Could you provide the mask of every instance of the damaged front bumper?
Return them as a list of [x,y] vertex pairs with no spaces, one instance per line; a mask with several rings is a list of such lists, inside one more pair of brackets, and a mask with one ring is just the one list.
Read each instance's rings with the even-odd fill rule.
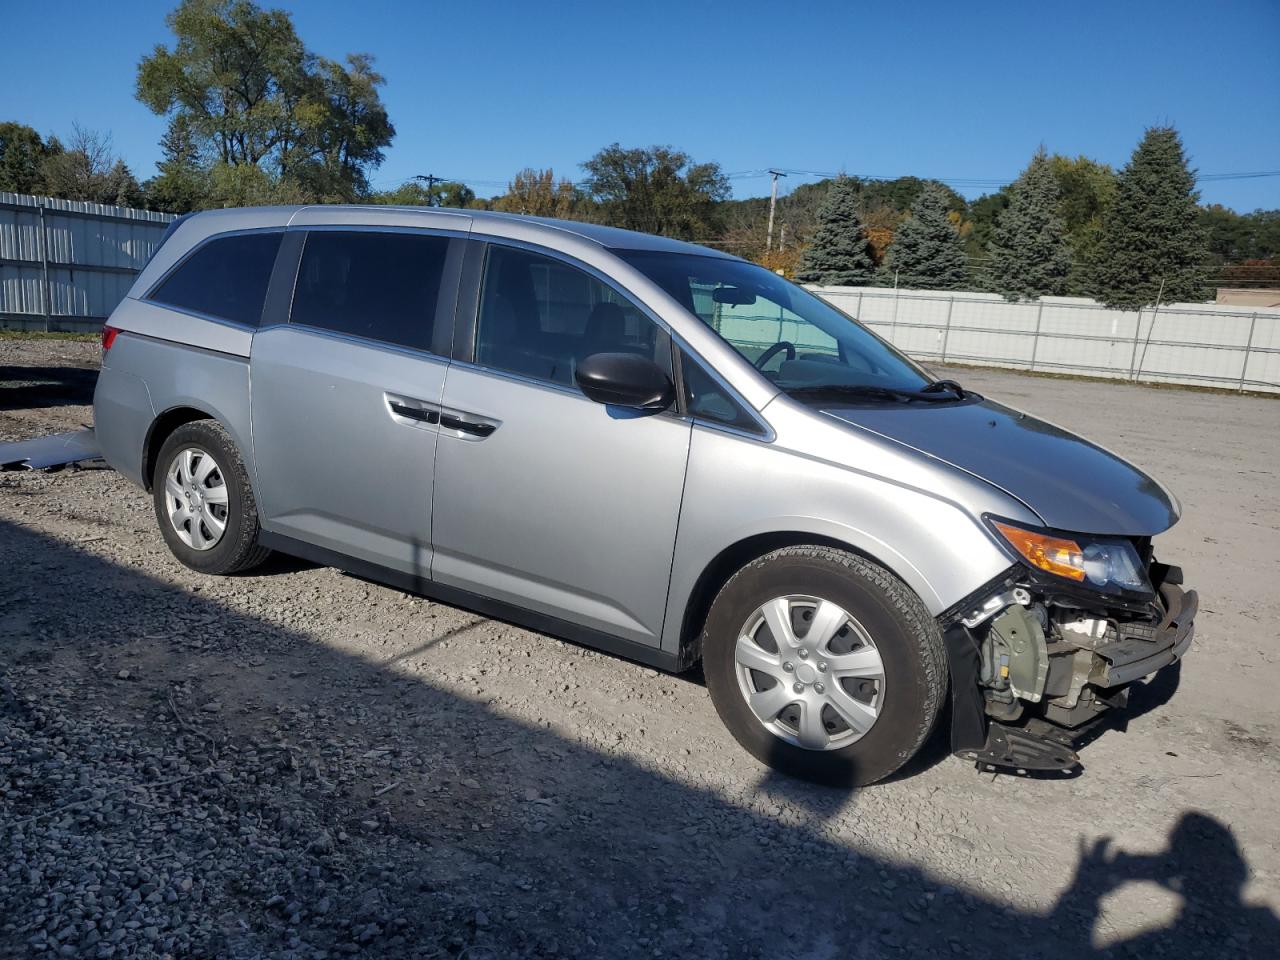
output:
[[1016,567],[941,618],[951,671],[953,752],[981,767],[1019,772],[1048,771],[1074,772],[1081,766],[1075,745],[1109,712],[1126,708],[1130,686],[1181,661],[1192,643],[1199,596],[1183,588],[1179,569],[1153,563],[1150,570],[1155,587],[1154,596],[1116,598],[1067,588]]
[[1185,591],[1176,585],[1165,585],[1159,590],[1166,610],[1159,624],[1151,626],[1128,623],[1119,631],[1119,640],[1096,648],[1097,662],[1093,664],[1087,679],[1089,684],[1101,689],[1118,687],[1151,674],[1180,660],[1190,646],[1194,635],[1194,619],[1198,609],[1198,595],[1195,590]]

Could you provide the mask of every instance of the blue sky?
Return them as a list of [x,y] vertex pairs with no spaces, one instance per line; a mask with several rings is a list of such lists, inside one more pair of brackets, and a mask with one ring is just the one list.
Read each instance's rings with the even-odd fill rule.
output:
[[[388,81],[383,95],[399,134],[373,181],[388,188],[419,172],[464,179],[482,195],[497,194],[516,169],[536,165],[578,179],[580,162],[615,139],[626,145],[669,143],[733,173],[777,167],[871,175],[961,178],[970,197],[992,189],[974,182],[1014,177],[1037,146],[1123,165],[1145,126],[1171,121],[1180,129],[1194,165],[1204,174],[1280,170],[1280,0],[1077,0],[1073,2],[753,2],[539,3],[286,0],[300,35],[310,48],[331,58],[362,50],[373,53]],[[115,146],[142,179],[153,174],[164,123],[132,98],[137,61],[157,43],[171,41],[163,20],[172,3],[143,0],[4,2],[0,6],[5,81],[0,85],[0,118],[25,122],[45,133],[68,134],[73,123],[113,134]],[[1280,207],[1280,177],[1202,183],[1203,199],[1245,210]],[[768,178],[734,177],[736,196],[764,195]]]

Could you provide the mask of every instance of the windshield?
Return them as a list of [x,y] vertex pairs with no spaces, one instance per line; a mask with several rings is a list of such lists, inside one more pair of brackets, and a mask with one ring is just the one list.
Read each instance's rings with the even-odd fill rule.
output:
[[919,391],[932,381],[922,369],[852,319],[809,292],[762,267],[741,261],[669,252],[617,250],[616,254],[652,280],[714,331],[783,390],[808,392],[824,389],[869,388],[893,391]]

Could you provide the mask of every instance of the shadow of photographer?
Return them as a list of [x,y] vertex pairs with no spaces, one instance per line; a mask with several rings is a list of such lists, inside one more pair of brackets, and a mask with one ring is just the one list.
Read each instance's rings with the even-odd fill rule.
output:
[[1051,913],[1051,921],[1074,932],[1080,956],[1092,952],[1092,939],[1105,897],[1130,883],[1155,883],[1177,896],[1181,902],[1173,922],[1107,946],[1106,952],[1139,956],[1197,956],[1280,957],[1280,918],[1269,908],[1244,902],[1243,892],[1250,875],[1249,866],[1231,829],[1209,814],[1192,811],[1182,815],[1171,832],[1166,849],[1152,854],[1132,854],[1115,849],[1111,837],[1104,837],[1086,846],[1082,841],[1076,873]]

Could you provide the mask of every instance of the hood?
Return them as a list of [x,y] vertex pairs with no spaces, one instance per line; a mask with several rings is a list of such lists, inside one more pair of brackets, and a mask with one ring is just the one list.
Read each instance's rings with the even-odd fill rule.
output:
[[1019,500],[1038,515],[1048,527],[1079,533],[1148,536],[1167,530],[1178,519],[1179,509],[1173,497],[1151,477],[1111,452],[1061,428],[990,400],[962,403],[871,405],[823,404],[824,413],[934,457],[990,483]]

